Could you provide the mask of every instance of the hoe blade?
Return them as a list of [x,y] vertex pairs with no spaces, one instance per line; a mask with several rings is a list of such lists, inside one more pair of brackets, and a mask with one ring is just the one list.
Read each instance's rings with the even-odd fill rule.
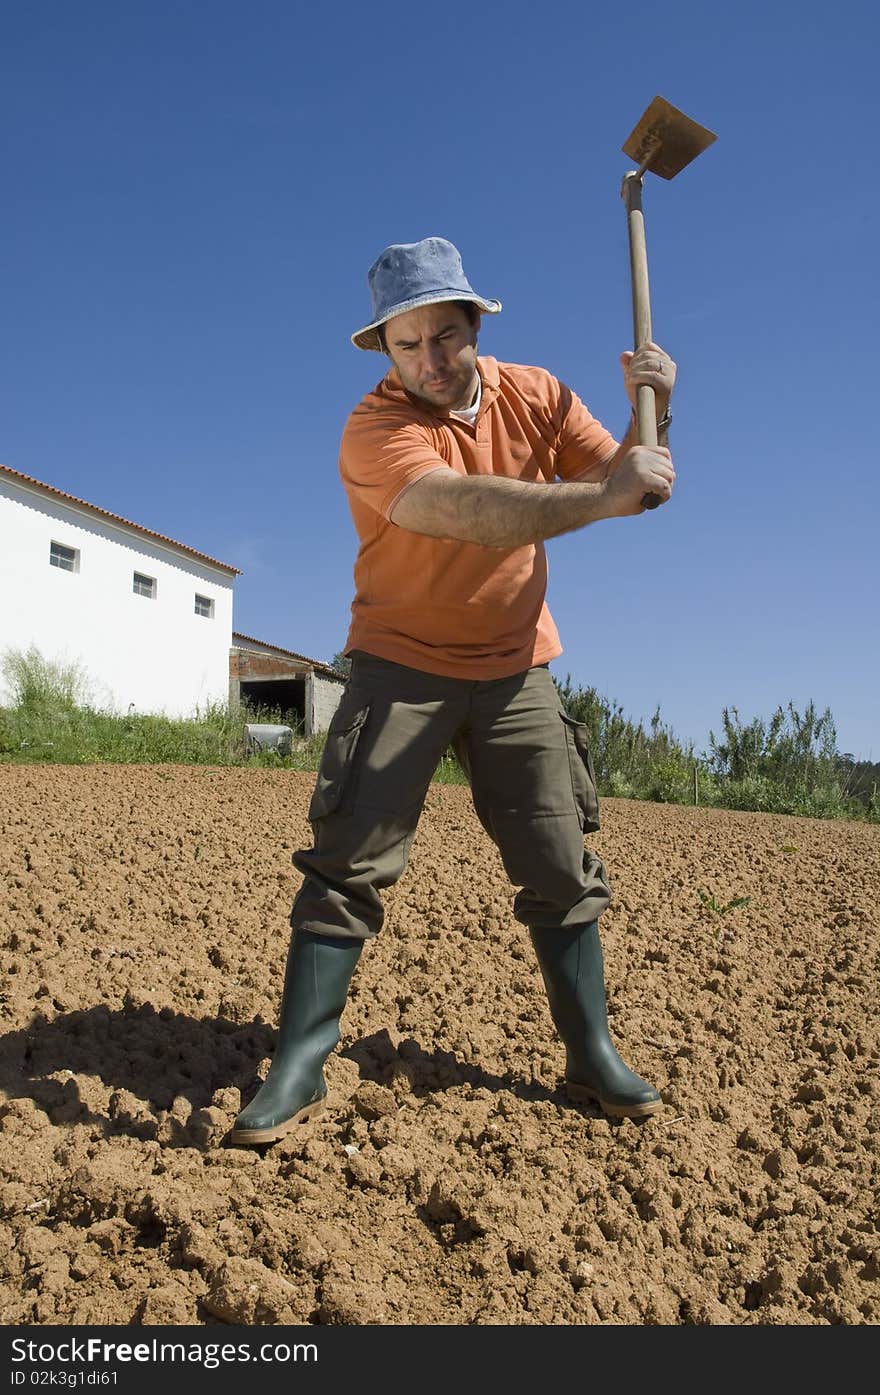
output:
[[624,152],[644,168],[666,179],[671,179],[714,141],[716,135],[687,116],[660,96],[656,96],[648,106],[622,148]]

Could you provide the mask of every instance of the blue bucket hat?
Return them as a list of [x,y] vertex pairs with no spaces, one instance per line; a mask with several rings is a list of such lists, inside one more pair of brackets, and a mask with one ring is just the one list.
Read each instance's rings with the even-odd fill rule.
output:
[[373,320],[351,336],[351,342],[359,349],[383,351],[377,328],[393,317],[419,307],[441,301],[466,300],[476,304],[488,314],[498,313],[502,308],[501,301],[484,299],[473,290],[464,273],[460,254],[452,243],[442,237],[428,237],[412,244],[393,244],[384,249],[369,270],[368,279],[373,305]]

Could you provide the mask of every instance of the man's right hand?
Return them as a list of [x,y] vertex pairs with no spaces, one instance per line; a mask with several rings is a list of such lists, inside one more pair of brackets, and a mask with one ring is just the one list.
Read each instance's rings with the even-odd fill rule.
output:
[[605,483],[605,500],[608,518],[638,515],[646,511],[642,501],[646,494],[656,495],[663,504],[670,498],[674,484],[675,474],[669,449],[661,446],[635,446],[628,451],[615,471]]

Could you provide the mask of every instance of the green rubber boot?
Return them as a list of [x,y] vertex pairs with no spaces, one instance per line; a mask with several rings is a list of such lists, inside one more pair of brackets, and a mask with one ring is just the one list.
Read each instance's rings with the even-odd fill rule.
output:
[[298,1124],[306,1122],[322,1110],[327,1092],[322,1066],[339,1040],[339,1020],[346,1003],[349,986],[363,947],[363,940],[333,938],[298,929],[292,937],[287,963],[276,1049],[267,1078],[257,1093],[236,1119],[228,1141],[233,1144],[255,1145],[279,1140]]
[[608,1032],[603,956],[597,921],[566,929],[529,929],[545,985],[551,1014],[566,1049],[566,1091],[572,1099],[597,1101],[604,1114],[615,1117],[643,1118],[659,1111],[663,1103],[658,1091],[629,1069],[618,1055]]

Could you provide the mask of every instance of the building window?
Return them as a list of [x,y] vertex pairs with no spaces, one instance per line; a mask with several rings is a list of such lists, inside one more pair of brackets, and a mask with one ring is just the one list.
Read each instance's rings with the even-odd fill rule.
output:
[[195,593],[195,614],[207,618],[213,618],[214,614],[214,603],[213,599]]
[[136,572],[133,575],[133,590],[135,594],[149,598],[155,598],[156,594],[156,579]]
[[54,541],[50,545],[50,565],[72,572],[79,572],[79,551],[75,549]]

